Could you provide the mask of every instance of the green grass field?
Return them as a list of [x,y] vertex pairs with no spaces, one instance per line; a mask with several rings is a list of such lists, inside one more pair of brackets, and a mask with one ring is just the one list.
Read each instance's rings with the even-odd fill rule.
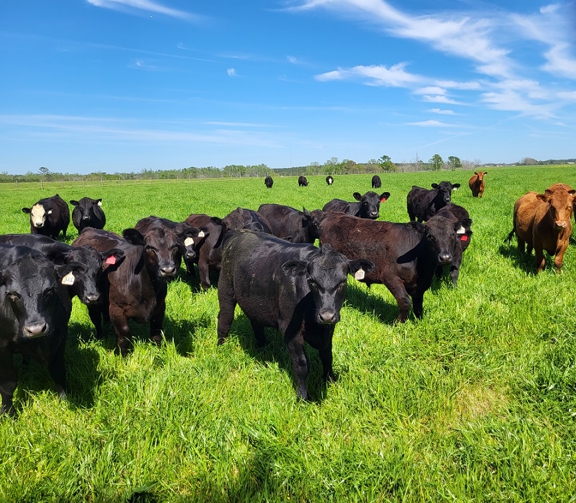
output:
[[[534,274],[534,257],[521,256],[504,240],[511,229],[513,202],[528,190],[542,191],[556,181],[576,186],[576,167],[556,167],[488,169],[484,199],[473,199],[467,183],[471,171],[384,174],[382,190],[392,194],[382,206],[380,220],[407,222],[406,195],[413,184],[427,187],[444,179],[463,184],[452,200],[468,209],[473,221],[473,240],[465,254],[457,289],[446,277],[424,294],[424,320],[395,324],[397,304],[384,285],[365,286],[350,278],[347,299],[334,338],[334,366],[339,381],[324,388],[319,357],[310,349],[309,404],[297,400],[288,352],[277,332],[269,331],[270,344],[261,351],[255,345],[248,320],[238,311],[228,343],[216,347],[217,290],[193,291],[184,272],[169,285],[165,343],[160,349],[150,342],[146,326],[133,325],[134,350],[126,359],[114,354],[115,337],[95,341],[85,306],[75,299],[67,347],[69,399],[59,403],[48,373],[38,365],[21,368],[15,403],[19,417],[0,419],[0,501],[169,501],[313,501],[576,501],[576,311],[576,241],[568,247],[562,275],[549,266],[541,275]],[[261,179],[121,182],[86,184],[24,184],[0,186],[0,233],[29,233],[28,217],[20,209],[57,192],[66,200],[102,196],[109,230],[120,232],[150,214],[183,221],[191,212],[223,217],[238,206],[255,209],[267,201],[313,210],[335,197],[352,200],[352,193],[369,191],[371,175],[338,176],[330,188],[321,177],[309,177],[310,187],[299,189],[295,177],[277,178],[269,191]],[[67,242],[77,237],[70,225]]]

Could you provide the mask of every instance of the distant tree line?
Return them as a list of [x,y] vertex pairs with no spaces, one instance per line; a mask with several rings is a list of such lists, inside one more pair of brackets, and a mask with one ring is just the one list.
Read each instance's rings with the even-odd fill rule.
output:
[[180,169],[161,170],[143,169],[139,172],[119,172],[112,174],[100,171],[87,174],[63,173],[55,172],[46,167],[40,167],[37,172],[28,172],[22,175],[13,175],[6,172],[0,173],[0,183],[67,181],[101,181],[181,179],[254,177],[263,178],[269,175],[274,176],[325,175],[366,174],[378,173],[453,170],[459,169],[472,170],[480,166],[506,165],[510,166],[576,164],[576,159],[554,159],[539,161],[528,156],[513,164],[481,164],[480,160],[468,161],[455,156],[449,156],[445,161],[439,154],[435,154],[427,163],[417,158],[409,162],[394,163],[389,156],[383,155],[379,158],[360,163],[347,159],[340,161],[334,156],[322,164],[313,162],[306,166],[283,168],[270,168],[266,164],[252,165],[228,165],[223,168],[209,167],[191,167]]

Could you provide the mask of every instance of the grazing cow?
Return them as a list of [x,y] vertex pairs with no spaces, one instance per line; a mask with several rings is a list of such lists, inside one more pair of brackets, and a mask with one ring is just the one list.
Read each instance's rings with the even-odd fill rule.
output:
[[308,181],[306,177],[301,175],[298,178],[298,185],[301,186],[308,186]]
[[272,230],[270,222],[262,215],[255,211],[238,207],[222,219],[225,226],[226,230],[236,230],[245,229],[272,234]]
[[576,197],[576,190],[562,187],[557,184],[552,188],[556,190],[547,189],[543,195],[535,192],[529,192],[517,200],[514,206],[513,229],[508,236],[509,242],[516,233],[519,251],[523,254],[526,244],[528,253],[535,249],[537,272],[543,271],[545,264],[544,249],[551,256],[555,255],[554,264],[560,274],[563,264],[563,258],[568,246],[572,229],[571,218]]
[[104,276],[112,268],[122,260],[124,256],[122,250],[112,249],[102,253],[88,246],[71,246],[46,236],[35,234],[9,234],[0,236],[0,243],[29,247],[41,252],[56,265],[77,263],[83,265],[73,274],[69,274],[64,283],[68,288],[71,299],[77,295],[82,303],[88,306],[99,302],[102,293]]
[[264,182],[266,187],[268,188],[272,188],[274,181],[273,183],[273,178],[270,176],[266,176]]
[[334,178],[330,175],[329,174],[326,178],[326,182],[329,186],[333,184],[334,180]]
[[482,198],[484,192],[485,186],[485,182],[484,178],[487,172],[483,171],[474,172],[474,174],[469,180],[469,186],[472,192],[473,197],[477,197]]
[[459,189],[460,183],[453,184],[448,181],[443,181],[439,184],[433,183],[431,190],[415,186],[413,186],[407,196],[407,208],[410,220],[417,220],[421,222],[428,220],[431,217],[442,207],[451,201],[451,191]]
[[133,228],[123,230],[123,237],[107,231],[91,228],[86,228],[73,243],[78,246],[85,245],[93,247],[103,253],[114,248],[119,248],[124,252],[125,260],[114,270],[108,273],[108,283],[107,302],[102,305],[88,306],[90,317],[95,327],[98,338],[102,336],[102,319],[109,318],[114,328],[117,340],[117,346],[123,357],[127,354],[130,343],[130,333],[129,320],[150,324],[150,336],[155,343],[160,344],[162,339],[162,330],[165,311],[165,300],[167,292],[167,283],[175,274],[177,269],[174,260],[173,250],[180,245],[176,232],[166,228],[152,227],[144,234]]
[[164,218],[153,216],[149,216],[138,221],[134,227],[145,236],[152,228],[160,229],[164,228],[173,233],[177,236],[178,242],[175,246],[172,242],[163,243],[167,246],[170,245],[174,246],[171,250],[165,249],[163,253],[171,254],[175,263],[177,268],[179,268],[183,257],[186,264],[193,262],[196,257],[196,247],[200,241],[207,236],[208,228],[199,229],[192,226],[185,222],[177,222]]
[[211,286],[210,275],[211,270],[219,273],[222,254],[222,239],[226,231],[226,228],[221,219],[204,214],[192,214],[186,219],[186,223],[193,227],[205,229],[205,237],[198,241],[195,247],[196,255],[196,260],[189,260],[185,259],[187,270],[192,275],[194,271],[194,264],[197,264],[200,283],[201,287],[206,290]]
[[340,319],[340,309],[344,300],[348,273],[360,276],[372,270],[373,264],[366,260],[349,260],[326,245],[319,249],[309,244],[294,244],[267,234],[248,231],[240,231],[226,237],[223,250],[222,266],[218,287],[219,310],[217,332],[219,345],[227,339],[234,316],[235,307],[237,303],[250,321],[258,344],[262,346],[265,342],[264,327],[274,327],[280,330],[287,345],[297,382],[297,394],[301,399],[308,399],[307,383],[308,363],[304,348],[305,341],[318,351],[323,367],[323,376],[326,381],[335,379],[332,368],[332,338],[335,326]]
[[379,211],[380,203],[386,201],[390,196],[390,192],[384,192],[379,195],[374,192],[370,191],[362,195],[356,191],[352,196],[359,202],[349,202],[339,199],[334,199],[325,204],[321,211],[328,212],[342,212],[346,214],[369,219],[377,219],[379,216]]
[[60,398],[66,397],[66,373],[64,357],[64,351],[72,305],[68,292],[63,283],[69,274],[75,274],[81,264],[73,263],[56,266],[44,254],[28,247],[0,245],[0,325],[2,329],[0,333],[0,394],[2,398],[0,413],[16,414],[13,404],[13,395],[17,386],[18,376],[13,359],[14,354],[21,354],[26,358],[35,359],[47,366]]
[[67,203],[57,194],[51,197],[42,199],[37,202],[30,208],[24,207],[22,211],[30,215],[30,226],[32,234],[39,234],[51,237],[56,239],[61,231],[65,239],[67,230],[70,220],[70,213]]
[[362,280],[369,285],[373,283],[380,283],[385,285],[396,299],[400,310],[397,320],[403,323],[407,318],[411,305],[410,296],[412,300],[414,314],[420,319],[423,314],[423,298],[425,291],[429,289],[438,266],[452,263],[454,250],[458,246],[459,238],[458,231],[464,223],[460,221],[453,223],[449,219],[440,216],[423,224],[415,221],[408,223],[394,223],[383,221],[374,221],[337,213],[326,213],[320,222],[320,240],[322,244],[331,244],[333,248],[351,259],[366,258],[375,264],[375,269]]
[[103,229],[106,223],[106,218],[103,210],[102,209],[102,199],[93,199],[85,197],[78,200],[69,200],[70,204],[75,207],[72,212],[72,220],[73,224],[80,234],[85,227],[91,227],[101,229]]
[[374,175],[372,178],[371,185],[372,183],[372,188],[381,188],[382,182],[381,183],[381,179],[378,175]]
[[276,237],[296,243],[309,243],[313,244],[319,236],[317,222],[322,213],[319,209],[309,213],[305,208],[303,212],[288,206],[277,204],[262,204],[258,209],[258,213],[264,216],[270,224],[271,228],[271,233]]

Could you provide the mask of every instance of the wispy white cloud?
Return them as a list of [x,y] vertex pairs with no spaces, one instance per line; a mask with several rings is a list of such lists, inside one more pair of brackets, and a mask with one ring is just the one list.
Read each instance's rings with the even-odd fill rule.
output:
[[344,69],[340,68],[334,71],[324,73],[316,76],[315,78],[320,81],[340,80],[349,79],[360,79],[369,85],[379,86],[402,87],[411,86],[421,81],[421,77],[417,75],[408,73],[404,69],[407,63],[399,63],[388,68],[382,65],[358,66],[348,69]]
[[97,7],[105,8],[127,12],[135,12],[142,11],[154,13],[187,20],[200,20],[201,16],[193,14],[180,10],[167,7],[158,2],[150,0],[87,0],[87,2]]
[[234,68],[230,68],[226,70],[228,71],[227,72],[228,76],[233,77],[237,76],[236,75],[236,70]]
[[410,122],[406,123],[407,125],[423,127],[448,127],[452,125],[440,121],[432,120],[426,120],[428,121]]
[[454,111],[453,110],[445,109],[433,108],[428,110],[429,112],[442,115],[456,115]]

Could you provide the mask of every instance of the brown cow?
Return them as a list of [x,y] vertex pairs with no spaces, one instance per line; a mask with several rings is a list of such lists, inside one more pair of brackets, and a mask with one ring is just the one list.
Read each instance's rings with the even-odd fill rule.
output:
[[485,188],[485,182],[484,178],[487,172],[483,171],[474,172],[474,174],[469,180],[469,186],[472,192],[473,197],[477,197],[482,198]]
[[541,194],[531,191],[517,200],[514,207],[513,229],[508,236],[508,241],[516,233],[519,251],[523,253],[526,245],[529,254],[534,248],[536,256],[536,266],[539,273],[545,266],[544,249],[552,256],[555,255],[554,264],[560,274],[563,263],[563,257],[568,245],[572,229],[571,218],[576,191],[563,184],[556,184]]

